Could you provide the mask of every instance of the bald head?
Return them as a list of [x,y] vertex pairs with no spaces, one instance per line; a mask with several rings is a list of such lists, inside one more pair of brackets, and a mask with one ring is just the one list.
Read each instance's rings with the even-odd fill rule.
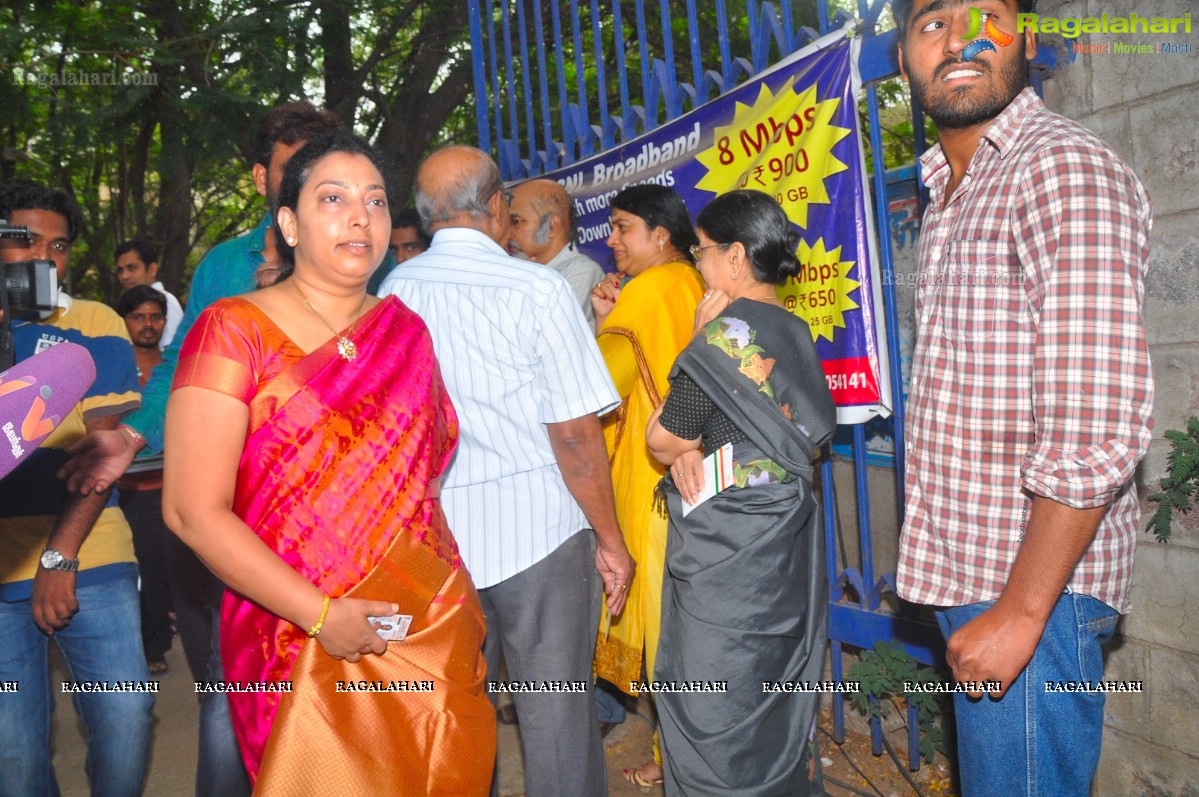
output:
[[513,191],[511,214],[512,231],[508,246],[510,252],[543,264],[551,260],[572,241],[573,228],[570,199],[566,191],[557,182],[547,179],[534,179],[518,185]]
[[464,227],[483,231],[503,245],[506,241],[508,207],[503,194],[503,183],[497,166],[485,152],[473,147],[453,145],[435,151],[420,165],[415,182],[415,204],[425,229],[432,233],[445,227]]

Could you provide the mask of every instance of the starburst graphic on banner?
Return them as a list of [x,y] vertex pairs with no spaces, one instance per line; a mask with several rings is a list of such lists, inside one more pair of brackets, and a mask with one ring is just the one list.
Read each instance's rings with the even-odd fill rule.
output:
[[790,279],[777,289],[778,295],[786,308],[809,323],[814,342],[821,336],[833,342],[835,328],[846,329],[844,314],[860,307],[850,294],[859,288],[862,283],[848,276],[857,264],[853,261],[840,261],[842,246],[826,251],[824,239],[820,237],[812,247],[802,240],[796,254],[801,266],[799,275]]
[[732,122],[726,126],[717,126],[712,146],[696,156],[708,171],[697,184],[697,188],[720,194],[739,188],[757,189],[775,197],[793,223],[806,230],[810,203],[830,204],[824,180],[849,168],[832,155],[833,146],[852,133],[850,129],[838,127],[831,123],[840,106],[839,97],[818,102],[815,84],[798,95],[794,89],[795,77],[791,77],[775,94],[763,83],[752,107],[737,101]]

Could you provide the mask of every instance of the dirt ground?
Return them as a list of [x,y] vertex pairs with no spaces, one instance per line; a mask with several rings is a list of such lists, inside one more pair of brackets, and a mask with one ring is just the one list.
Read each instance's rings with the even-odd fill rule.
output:
[[[830,797],[854,797],[860,793],[873,797],[916,797],[917,793],[905,779],[886,752],[877,758],[871,754],[869,737],[847,729],[845,743],[838,746],[831,738],[832,727],[831,712],[827,709],[822,712],[820,746],[826,793]],[[652,731],[649,721],[644,715],[631,713],[627,721],[609,734],[605,746],[608,768],[609,795],[624,797],[634,795],[664,795],[663,788],[639,788],[623,780],[622,769],[635,767],[649,758]],[[909,774],[926,797],[958,797],[952,785],[949,762],[939,757],[932,765],[924,764],[918,772]],[[898,728],[887,737],[906,769],[906,732]],[[501,795],[522,795],[518,788],[513,791],[501,791]],[[852,790],[839,786],[834,781],[847,784]]]
[[[932,764],[923,762],[917,773],[907,770],[907,735],[905,729],[899,728],[887,734],[887,738],[903,766],[902,772],[910,776],[920,790],[919,794],[902,775],[901,770],[885,751],[877,758],[871,753],[870,736],[847,729],[844,743],[838,746],[831,737],[833,725],[830,712],[827,708],[822,712],[820,745],[826,792],[831,797],[846,797],[862,793],[876,797],[900,797],[922,794],[928,797],[957,797],[958,793],[953,785],[950,763],[942,756],[937,756]],[[852,787],[853,791],[833,782],[834,780]]]

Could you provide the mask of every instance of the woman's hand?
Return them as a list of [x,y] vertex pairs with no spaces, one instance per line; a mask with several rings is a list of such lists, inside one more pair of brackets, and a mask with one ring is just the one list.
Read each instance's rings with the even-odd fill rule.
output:
[[679,455],[670,467],[672,479],[684,500],[693,505],[696,499],[705,486],[705,477],[703,469],[703,453],[699,450],[690,450]]
[[398,613],[399,609],[397,604],[380,601],[372,601],[349,598],[331,599],[328,611],[320,631],[315,638],[328,655],[336,659],[343,659],[352,663],[358,662],[363,654],[381,655],[386,652],[388,642],[381,637],[367,620],[368,616],[385,616]]
[[721,315],[730,302],[730,297],[721,289],[712,289],[705,293],[697,307],[693,335],[699,335],[711,321]]
[[595,315],[597,329],[601,324],[611,312],[621,292],[621,279],[620,274],[607,274],[592,290],[590,298]]

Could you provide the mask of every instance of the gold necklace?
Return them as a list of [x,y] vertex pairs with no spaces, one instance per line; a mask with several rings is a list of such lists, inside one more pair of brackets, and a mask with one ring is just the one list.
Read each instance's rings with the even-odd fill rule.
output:
[[[336,337],[338,354],[343,360],[352,361],[357,357],[357,347],[347,336],[339,333],[318,313],[308,300],[293,277],[292,282],[303,303],[329,330]],[[357,312],[347,331],[351,335],[365,307],[369,294],[366,294]]]

